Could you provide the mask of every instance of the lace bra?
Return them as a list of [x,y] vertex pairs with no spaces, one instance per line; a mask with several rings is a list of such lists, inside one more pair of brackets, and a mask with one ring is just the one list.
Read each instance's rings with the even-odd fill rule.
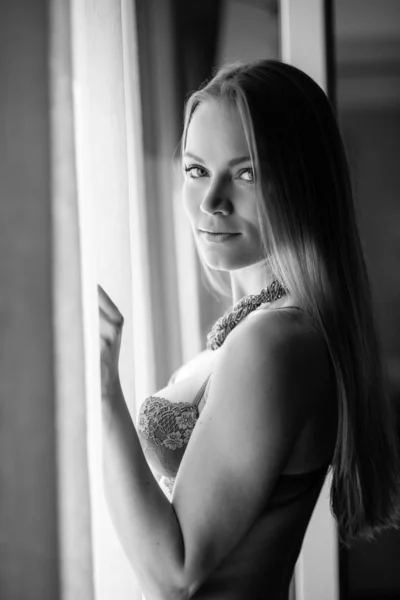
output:
[[155,470],[168,479],[175,479],[178,470],[184,453],[199,415],[199,404],[204,395],[211,376],[211,373],[202,385],[193,402],[172,402],[166,399],[155,396],[148,397],[143,403],[139,412],[137,427],[137,432],[147,461]]

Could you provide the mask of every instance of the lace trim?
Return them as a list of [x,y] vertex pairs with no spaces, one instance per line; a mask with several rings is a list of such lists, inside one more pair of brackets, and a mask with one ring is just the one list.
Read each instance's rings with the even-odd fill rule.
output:
[[145,439],[152,439],[157,446],[163,446],[171,450],[174,450],[181,447],[188,442],[199,415],[197,406],[189,403],[182,402],[174,403],[163,398],[153,397],[148,397],[140,408],[138,426],[142,434]]
[[183,402],[173,403],[166,399],[155,397],[148,397],[140,409],[137,428],[138,434],[145,456],[149,463],[155,462],[161,464],[166,476],[175,476],[199,415],[198,407],[193,404]]
[[164,471],[163,475],[169,477],[175,477],[187,445],[199,416],[199,401],[207,394],[211,373],[199,390],[193,403],[185,402],[174,403],[162,397],[152,396],[146,398],[139,411],[137,426],[138,435],[147,461],[158,470],[160,464]]

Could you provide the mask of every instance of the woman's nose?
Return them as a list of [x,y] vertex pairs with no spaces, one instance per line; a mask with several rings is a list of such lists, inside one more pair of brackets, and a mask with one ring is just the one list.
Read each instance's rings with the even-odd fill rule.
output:
[[217,212],[227,215],[231,213],[233,205],[230,199],[229,186],[222,182],[214,184],[211,184],[206,193],[201,203],[200,208],[202,211],[208,214],[213,214]]

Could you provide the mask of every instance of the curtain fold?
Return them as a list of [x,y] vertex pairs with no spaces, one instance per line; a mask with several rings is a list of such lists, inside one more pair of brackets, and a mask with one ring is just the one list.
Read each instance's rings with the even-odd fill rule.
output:
[[84,337],[85,342],[89,469],[93,550],[93,565],[96,600],[109,600],[114,597],[123,600],[140,599],[141,593],[134,572],[125,554],[111,521],[104,495],[102,464],[102,440],[97,283],[101,285],[119,308],[125,319],[119,365],[122,389],[133,420],[137,394],[155,392],[153,334],[148,285],[146,205],[142,190],[143,170],[140,113],[138,109],[138,85],[134,5],[132,1],[98,0],[94,3],[89,1],[73,0],[74,80],[74,95],[80,228],[82,232],[81,260],[82,264]]
[[58,511],[58,529],[60,560],[60,597],[64,600],[89,600],[94,597],[92,566],[92,549],[86,426],[85,364],[82,307],[80,233],[79,229],[72,86],[71,7],[69,0],[54,0],[50,3],[49,20],[50,125],[51,171],[52,255],[52,287],[55,400],[55,430],[57,469]]
[[[184,101],[189,91],[197,88],[204,79],[209,76],[216,57],[221,1],[207,0],[195,5],[179,0],[136,0],[138,41],[145,169],[145,191],[148,204],[149,232],[149,265],[153,322],[156,335],[155,355],[157,387],[163,387],[174,370],[203,350],[205,346],[204,329],[218,317],[209,314],[210,297],[200,284],[200,267],[192,239],[192,232],[183,209],[180,190],[182,181],[179,167],[174,160],[181,134]],[[204,328],[204,316],[207,322]]]
[[2,600],[25,598],[45,600],[89,600],[93,598],[90,508],[86,438],[85,367],[83,344],[79,229],[77,205],[71,71],[70,2],[63,0],[24,2],[5,0],[0,5],[0,170],[0,241],[1,247],[0,276],[2,333],[0,371],[1,406],[0,410],[0,596]]
[[173,216],[174,179],[173,174],[173,155],[179,138],[180,116],[178,109],[176,59],[173,32],[172,0],[135,0],[136,26],[140,81],[140,96],[144,161],[144,189],[148,228],[147,233],[147,263],[151,292],[149,300],[153,322],[156,389],[164,387],[173,371],[182,364],[182,352],[180,314],[181,308],[178,293],[178,282],[175,245],[176,227]]

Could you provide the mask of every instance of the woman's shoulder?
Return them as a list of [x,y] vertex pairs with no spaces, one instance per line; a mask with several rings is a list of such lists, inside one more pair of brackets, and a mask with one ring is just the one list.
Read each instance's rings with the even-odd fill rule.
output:
[[286,466],[289,472],[304,472],[320,465],[320,459],[329,461],[336,438],[337,406],[335,376],[333,366],[326,342],[323,336],[310,321],[310,317],[300,311],[278,310],[252,312],[227,337],[220,356],[220,389],[230,389],[242,381],[246,381],[246,406],[254,405],[258,411],[258,404],[249,402],[253,390],[267,390],[271,392],[263,396],[271,407],[271,414],[279,414],[281,421],[288,423],[297,419],[299,434],[291,456]]
[[[325,397],[334,387],[333,367],[326,340],[307,314],[302,310],[292,310],[288,309],[259,310],[253,311],[230,333],[222,347],[226,353],[238,354],[243,357],[242,368],[247,369],[250,364],[258,363],[261,367],[278,369],[286,377],[293,377],[309,382],[309,386],[316,398],[322,393]],[[250,357],[245,361],[244,356]]]
[[325,339],[310,317],[303,309],[293,306],[283,306],[279,308],[256,310],[249,314],[237,328],[229,336],[231,344],[239,344],[245,339],[250,339],[254,338],[255,343],[260,342],[267,348],[291,345],[294,348],[300,347],[311,350],[317,347],[326,347]]

